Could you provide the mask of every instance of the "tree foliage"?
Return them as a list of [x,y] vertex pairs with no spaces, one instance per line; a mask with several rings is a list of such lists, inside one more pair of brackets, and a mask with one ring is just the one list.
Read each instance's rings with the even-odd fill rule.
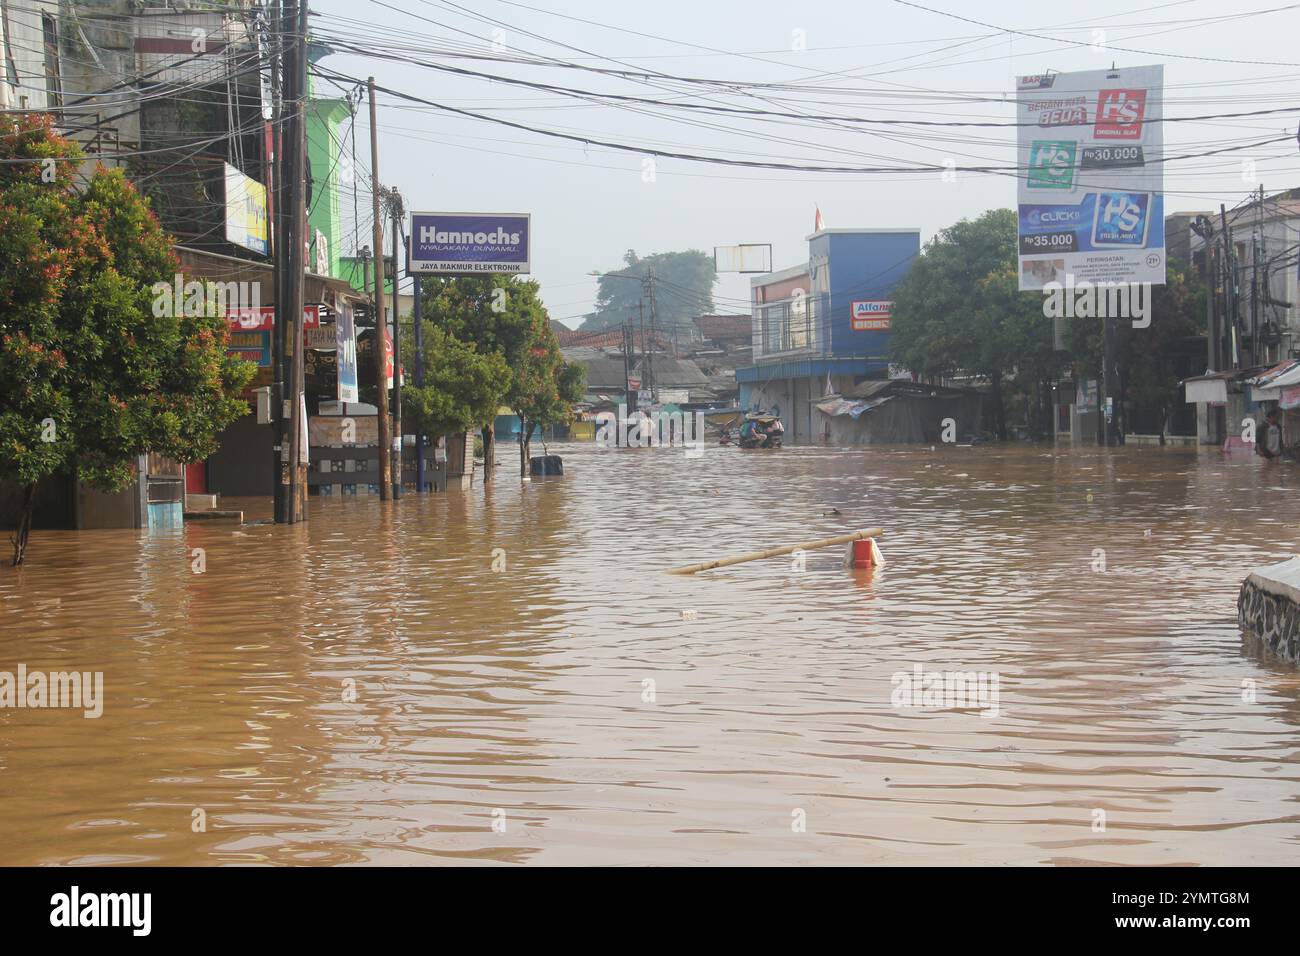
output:
[[[511,379],[511,371],[503,356],[495,352],[480,352],[474,342],[463,341],[432,322],[424,319],[423,336],[424,386],[405,383],[402,390],[403,426],[434,437],[472,431],[494,416],[503,399]],[[404,333],[403,354],[415,354],[413,333]]]
[[[534,427],[568,422],[573,402],[581,400],[584,371],[564,361],[535,281],[500,275],[480,276],[424,279],[422,308],[427,328],[432,327],[458,358],[459,370],[436,381],[429,379],[425,390],[446,391],[441,397],[430,393],[417,399],[430,409],[444,407],[477,413],[476,424],[490,427],[498,405],[504,403],[519,415],[526,431],[522,451],[525,468],[529,435]],[[494,401],[486,402],[488,388],[476,393],[477,383],[493,385]],[[503,380],[495,378],[496,361],[504,372]],[[482,364],[478,378],[467,373]],[[424,415],[424,410],[411,406],[412,413]],[[408,408],[404,389],[404,415]],[[430,428],[430,434],[447,433]]]
[[[1167,267],[1165,284],[1151,287],[1150,326],[1135,329],[1131,321],[1121,320],[1117,323],[1117,361],[1121,390],[1119,405],[1124,424],[1136,412],[1163,423],[1173,411],[1178,400],[1180,377],[1172,357],[1180,341],[1205,333],[1206,291],[1198,273],[1182,263],[1170,260]],[[1081,378],[1102,379],[1104,321],[1096,319],[1079,318],[1066,320],[1065,343],[1075,362],[1077,373]]]
[[[1023,405],[1032,432],[1043,433],[1047,424],[1047,384],[1061,375],[1070,360],[1078,377],[1101,379],[1104,319],[1064,318],[1064,353],[1053,349],[1053,321],[1044,315],[1042,294],[1017,291],[1017,224],[1014,212],[1003,208],[954,224],[930,241],[916,264],[896,289],[891,349],[896,362],[924,376],[972,375],[991,382],[999,434],[1004,432],[1005,404]],[[1176,357],[1186,340],[1204,332],[1205,293],[1198,276],[1177,262],[1169,263],[1165,284],[1151,287],[1151,325],[1136,329],[1130,320],[1118,320],[1119,406],[1165,422],[1178,400],[1179,375]]]
[[1013,375],[1023,390],[1054,377],[1061,363],[1053,348],[1053,323],[1043,315],[1041,296],[1017,291],[1016,215],[1010,209],[994,209],[973,220],[961,220],[929,241],[920,257],[895,290],[890,354],[896,362],[923,376],[952,376],[960,372],[988,381],[992,387],[998,434],[1005,437],[1004,381]]
[[78,147],[54,133],[49,116],[7,118],[0,140],[0,382],[0,477],[27,485],[26,507],[15,542],[15,563],[21,563],[30,521],[31,491],[37,481],[69,466],[94,487],[118,491],[133,479],[136,457],[154,451],[186,463],[215,452],[217,434],[248,408],[237,396],[253,374],[253,367],[227,355],[225,318],[210,315],[154,314],[152,285],[171,281],[178,268],[168,238],[147,205],[119,170],[96,169],[83,186],[77,180]]
[[[689,327],[695,317],[714,311],[713,287],[717,280],[712,256],[699,250],[655,254],[642,258],[632,249],[624,254],[624,267],[599,278],[594,312],[588,315],[581,326],[584,331],[614,327],[639,319],[643,290],[640,281],[653,269],[656,281],[656,319],[658,328],[667,331]],[[651,320],[648,302],[645,308],[646,321]]]

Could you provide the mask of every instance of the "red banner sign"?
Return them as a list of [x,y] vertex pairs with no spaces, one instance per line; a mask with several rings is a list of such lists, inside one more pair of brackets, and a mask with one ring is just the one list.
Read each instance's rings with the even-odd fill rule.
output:
[[[227,311],[226,318],[231,331],[271,330],[274,326],[275,308],[268,306],[256,308],[234,308]],[[320,306],[313,305],[304,308],[304,328],[320,328]]]

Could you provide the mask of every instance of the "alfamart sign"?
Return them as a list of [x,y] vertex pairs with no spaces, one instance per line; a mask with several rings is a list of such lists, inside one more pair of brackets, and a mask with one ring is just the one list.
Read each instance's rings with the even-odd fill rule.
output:
[[409,274],[476,275],[490,273],[525,274],[530,272],[530,214],[442,213],[411,213],[409,228],[411,239]]
[[892,323],[892,313],[894,304],[892,300],[864,300],[851,302],[851,328],[856,331],[889,331]]

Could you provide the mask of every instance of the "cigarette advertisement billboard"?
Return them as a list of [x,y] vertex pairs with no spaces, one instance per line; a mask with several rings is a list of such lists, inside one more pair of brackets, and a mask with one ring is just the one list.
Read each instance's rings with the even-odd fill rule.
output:
[[247,176],[228,163],[224,167],[226,212],[225,233],[226,241],[266,256],[269,251],[269,227],[267,190],[263,184]]
[[1018,237],[1021,290],[1040,290],[1047,282],[1136,283],[1165,283],[1165,248],[1163,202],[1162,65],[1129,68],[1026,76],[1018,78]]

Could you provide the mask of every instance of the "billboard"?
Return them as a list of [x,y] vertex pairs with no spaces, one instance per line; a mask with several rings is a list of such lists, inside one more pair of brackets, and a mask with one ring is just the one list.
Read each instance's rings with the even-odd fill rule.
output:
[[359,393],[355,328],[352,304],[344,302],[338,310],[336,320],[337,388],[337,399],[342,402],[360,402]]
[[772,273],[772,244],[739,244],[741,245],[714,246],[715,271],[719,273],[727,272],[746,273]]
[[490,273],[525,274],[530,272],[530,249],[531,231],[530,214],[446,213],[412,212],[409,223],[410,247],[408,261],[408,274],[474,275]]
[[1163,195],[1162,65],[1020,77],[1017,84],[1019,289],[1040,291],[1047,282],[1136,283],[1164,284],[1165,278]]
[[226,241],[266,256],[269,250],[269,228],[266,187],[227,163],[225,167],[225,192],[226,212],[225,235]]
[[[271,330],[274,326],[276,310],[273,306],[254,307],[235,307],[227,309],[226,317],[228,328],[233,331]],[[308,305],[303,308],[304,329],[319,328],[321,323],[320,307],[316,305]]]

